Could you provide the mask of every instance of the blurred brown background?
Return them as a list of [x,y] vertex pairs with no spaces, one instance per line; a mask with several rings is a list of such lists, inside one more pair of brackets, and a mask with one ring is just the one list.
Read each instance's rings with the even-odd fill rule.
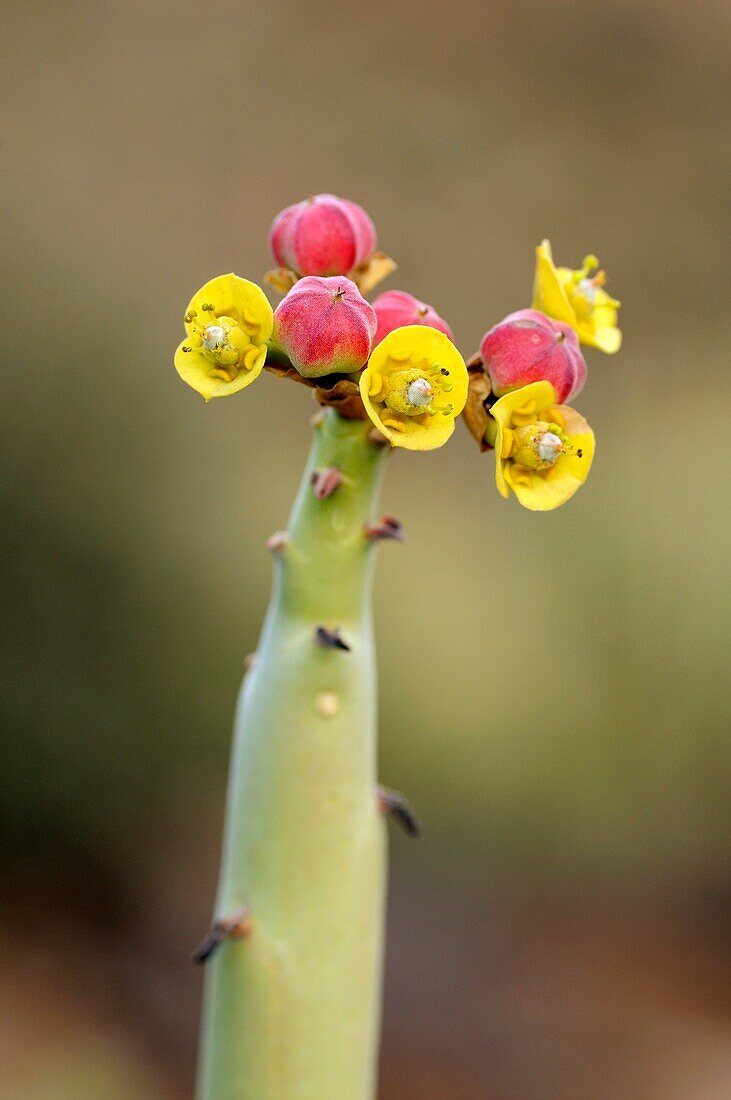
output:
[[[534,244],[547,234],[563,263],[597,252],[623,305],[624,351],[612,360],[589,351],[590,383],[578,403],[598,434],[598,457],[587,488],[559,513],[536,517],[497,497],[491,459],[480,456],[462,429],[442,453],[393,456],[383,507],[403,519],[410,543],[382,548],[376,596],[382,678],[382,780],[410,794],[427,826],[418,845],[395,834],[381,1100],[721,1100],[731,1095],[729,624],[731,605],[728,453],[731,9],[726,0],[427,4],[87,2],[7,3],[3,25],[2,192],[3,206],[2,539],[8,610],[2,645],[1,891],[0,1096],[23,1100],[191,1098],[201,978],[187,956],[210,919],[232,712],[244,654],[254,648],[270,585],[265,537],[284,522],[308,444],[309,393],[267,376],[245,394],[207,407],[176,378],[171,361],[189,294],[210,276],[231,269],[257,280],[270,265],[266,231],[275,212],[310,192],[328,190],[362,202],[401,269],[388,283],[429,300],[451,323],[467,355],[490,324],[530,301]],[[416,572],[432,590],[424,608],[404,609],[401,596]]]

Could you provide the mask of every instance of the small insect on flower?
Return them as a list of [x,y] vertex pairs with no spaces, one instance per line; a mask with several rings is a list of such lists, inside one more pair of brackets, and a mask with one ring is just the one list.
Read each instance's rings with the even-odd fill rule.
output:
[[621,304],[604,290],[606,276],[595,256],[587,256],[578,270],[555,266],[549,241],[545,240],[537,248],[533,308],[556,320],[571,326],[577,333],[581,343],[598,348],[608,354],[616,353],[621,345],[621,333],[617,325],[617,312]]
[[570,498],[585,481],[592,463],[595,447],[594,434],[585,419],[569,406],[556,404],[555,390],[550,382],[540,381],[511,392],[498,400],[490,410],[495,424],[496,484],[501,495],[507,498],[512,490],[522,505],[530,510],[547,511],[558,507]]
[[273,315],[271,307],[263,292],[256,284],[232,274],[226,274],[210,280],[192,298],[184,318],[186,337],[175,351],[175,367],[182,378],[206,400],[235,393],[252,383],[262,373],[273,326]]
[[468,376],[466,366],[459,352],[444,334],[428,326],[412,325],[393,330],[376,348],[360,378],[360,392],[367,414],[378,429],[394,446],[414,450],[429,450],[442,446],[453,433],[456,418],[463,410],[467,398]]

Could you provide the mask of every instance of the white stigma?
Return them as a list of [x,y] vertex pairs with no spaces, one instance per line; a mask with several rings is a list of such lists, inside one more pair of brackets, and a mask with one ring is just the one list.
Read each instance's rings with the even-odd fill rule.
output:
[[546,432],[540,438],[537,445],[537,453],[542,462],[553,463],[563,451],[563,444],[560,438],[554,433],[550,432]]
[[430,403],[434,392],[432,386],[426,378],[417,378],[409,384],[406,395],[408,402],[412,405],[418,407],[425,407]]
[[203,346],[208,350],[217,350],[225,344],[226,340],[226,331],[221,325],[210,325],[205,330],[202,337]]
[[576,288],[578,293],[579,293],[591,304],[595,303],[597,296],[597,287],[592,280],[586,278],[579,281]]

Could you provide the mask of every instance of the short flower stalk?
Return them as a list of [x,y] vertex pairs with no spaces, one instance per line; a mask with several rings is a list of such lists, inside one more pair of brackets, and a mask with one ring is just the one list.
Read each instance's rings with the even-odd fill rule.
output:
[[376,678],[370,597],[378,542],[404,540],[401,522],[376,512],[379,489],[390,452],[438,450],[451,440],[460,417],[493,470],[497,491],[532,511],[552,511],[572,498],[588,477],[596,450],[593,431],[572,404],[587,379],[581,344],[613,353],[619,348],[618,301],[609,297],[593,256],[578,269],[556,268],[548,241],[538,247],[532,308],[517,311],[488,329],[478,352],[466,361],[455,345],[452,329],[433,306],[402,291],[387,291],[370,304],[364,296],[396,266],[376,248],[376,228],[360,205],[329,195],[316,195],[283,211],[273,222],[270,239],[277,268],[266,280],[284,296],[275,310],[257,284],[233,274],[212,278],[193,296],[184,315],[185,336],[175,354],[176,371],[206,402],[242,391],[265,374],[307,386],[321,409],[314,419],[312,448],[287,527],[267,542],[276,566],[273,592],[257,653],[249,660],[236,712],[219,888],[211,926],[193,957],[207,969],[197,1098],[205,1100],[374,1100],[377,1080],[386,868],[385,817],[390,816],[413,838],[421,827],[405,796],[380,785],[376,768]]

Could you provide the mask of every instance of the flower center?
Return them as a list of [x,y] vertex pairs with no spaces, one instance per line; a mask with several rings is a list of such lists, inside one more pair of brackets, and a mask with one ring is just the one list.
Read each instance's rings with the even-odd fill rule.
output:
[[250,369],[260,350],[253,342],[254,323],[245,316],[242,322],[226,315],[218,316],[212,303],[203,303],[200,314],[193,309],[185,318],[191,329],[191,344],[182,348],[189,353],[199,349],[211,365],[211,374],[226,381],[234,381],[242,369]]
[[576,284],[576,292],[587,300],[590,304],[594,304],[596,300],[598,288],[594,281],[588,278],[583,278]]
[[407,399],[412,405],[421,408],[428,406],[434,395],[434,390],[426,377],[420,377],[411,382],[408,386],[406,392]]
[[435,396],[435,387],[429,379],[424,371],[418,368],[410,368],[395,371],[386,378],[386,392],[384,396],[385,404],[393,411],[409,417],[414,417],[426,412],[431,414],[432,408],[432,401]]
[[604,271],[599,269],[599,262],[596,256],[588,255],[584,259],[581,269],[570,273],[567,288],[570,299],[578,316],[584,320],[589,320],[597,304],[599,290],[603,288],[606,281],[606,275]]
[[559,436],[553,432],[547,431],[537,439],[537,453],[541,461],[551,464],[556,460],[563,450],[563,443]]
[[518,425],[504,431],[502,457],[508,458],[523,467],[540,472],[551,468],[562,454],[572,453],[571,446],[558,424],[538,420],[531,423]]
[[220,325],[216,324],[212,324],[205,329],[202,335],[202,343],[205,348],[210,351],[216,351],[223,347],[226,342],[226,330]]

